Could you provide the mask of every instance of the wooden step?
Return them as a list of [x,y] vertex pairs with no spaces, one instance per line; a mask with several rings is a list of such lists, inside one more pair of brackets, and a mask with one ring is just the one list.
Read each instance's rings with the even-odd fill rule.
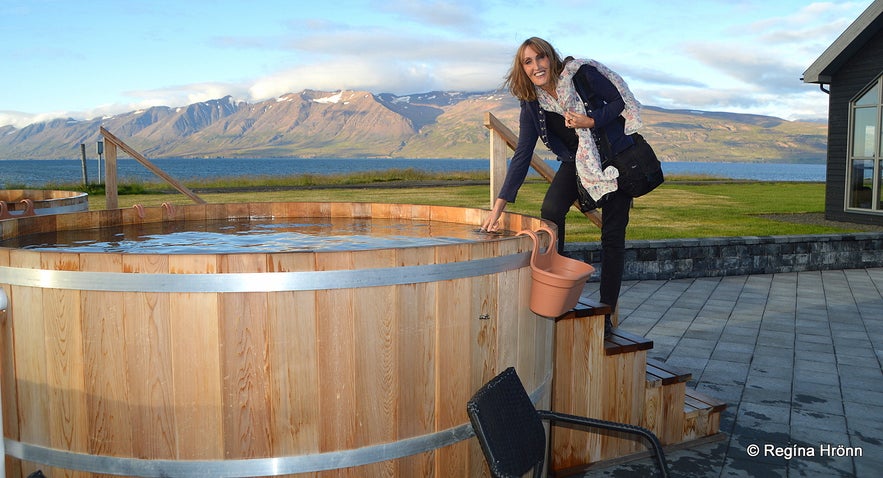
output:
[[684,432],[683,441],[688,441],[713,435],[719,433],[721,413],[726,409],[726,403],[692,389],[687,389],[685,394],[684,407]]
[[719,413],[725,410],[728,407],[726,403],[715,398],[692,389],[686,389],[685,406],[685,412],[688,412],[694,409],[707,409],[711,412]]
[[658,360],[647,357],[647,364],[646,377],[648,382],[659,382],[660,385],[667,385],[676,383],[687,382],[692,379],[692,374],[688,372]]
[[661,361],[647,357],[646,361],[645,378],[645,403],[643,425],[654,432],[664,445],[671,445],[682,442],[685,419],[683,408],[685,398],[686,382],[690,380],[691,374]]
[[[654,342],[645,337],[614,327],[611,335],[603,338],[604,316],[611,312],[608,306],[581,298],[576,307],[557,318],[552,409],[561,412],[644,426],[654,432],[664,445],[675,445],[719,433],[721,402],[692,390],[687,396],[687,385],[693,374],[659,360],[646,357]],[[550,468],[556,472],[582,467],[600,461],[619,458],[643,452],[640,444],[614,435],[591,436],[591,441],[578,431],[563,430],[558,427],[553,434]]]
[[[604,345],[605,351],[605,355],[609,356],[638,351],[652,349],[653,345],[652,340],[646,338],[635,334],[630,333],[618,328],[614,328],[611,336],[605,338]],[[608,305],[586,298],[580,298],[576,306],[569,312],[560,316],[557,320],[607,315],[611,313],[611,309]]]
[[611,309],[608,305],[586,298],[580,298],[576,306],[572,310],[559,317],[558,320],[569,317],[576,317],[601,316],[611,314]]
[[642,336],[628,332],[618,328],[614,328],[611,335],[605,338],[604,344],[605,352],[607,356],[652,349],[653,347],[653,341]]

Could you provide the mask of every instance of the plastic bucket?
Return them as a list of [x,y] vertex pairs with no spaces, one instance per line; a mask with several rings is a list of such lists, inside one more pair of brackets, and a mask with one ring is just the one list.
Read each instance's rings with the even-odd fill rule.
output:
[[532,282],[530,301],[530,309],[536,314],[547,317],[558,317],[576,306],[585,284],[594,270],[592,266],[583,262],[559,255],[555,246],[557,239],[555,231],[543,225],[539,230],[547,232],[550,236],[550,242],[545,252],[541,252],[540,242],[536,232],[529,230],[524,230],[519,233],[528,235],[535,241],[530,261]]

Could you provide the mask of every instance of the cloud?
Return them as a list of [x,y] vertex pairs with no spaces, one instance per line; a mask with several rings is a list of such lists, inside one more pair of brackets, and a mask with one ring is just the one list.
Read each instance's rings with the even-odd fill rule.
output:
[[410,94],[442,89],[468,91],[484,91],[498,88],[502,82],[501,65],[478,61],[447,62],[436,59],[421,61],[415,59],[403,60],[382,60],[355,56],[342,58],[329,59],[323,62],[293,67],[257,80],[249,89],[249,97],[253,102],[305,89],[314,89],[330,91],[341,89],[364,90],[376,93]]
[[212,43],[228,48],[267,48],[276,50],[284,61],[247,81],[247,100],[258,101],[305,89],[328,90],[365,90],[375,93],[411,94],[439,89],[477,91],[491,90],[500,86],[504,74],[509,65],[512,45],[492,40],[480,40],[475,36],[451,34],[453,29],[475,26],[478,7],[469,2],[437,2],[430,6],[422,5],[418,8],[408,1],[391,1],[377,6],[387,15],[400,16],[401,28],[391,29],[387,26],[302,18],[288,22],[288,31],[270,38],[236,37],[216,37]]
[[38,115],[10,112],[0,114],[0,124],[11,124],[18,127],[35,122],[62,116],[84,119],[106,116],[157,106],[176,107],[232,95],[235,99],[254,102],[308,89],[331,91],[342,89],[369,91],[373,93],[413,94],[436,90],[485,91],[498,88],[509,65],[511,45],[499,43],[473,40],[469,38],[446,39],[428,35],[416,40],[406,34],[384,30],[366,30],[337,25],[314,25],[314,30],[284,38],[217,37],[214,41],[232,48],[254,48],[268,46],[289,52],[287,64],[280,64],[274,71],[233,82],[207,82],[171,85],[159,88],[123,91],[122,96],[128,99],[112,105],[103,105],[83,111],[46,113]]
[[263,77],[254,79],[249,89],[250,100],[260,100],[306,89],[330,90],[345,89],[367,90],[373,93],[411,94],[439,89],[477,91],[491,90],[499,86],[508,66],[511,46],[492,41],[481,41],[463,37],[449,38],[429,33],[416,36],[408,32],[381,28],[360,28],[324,23],[280,40],[280,44],[291,53],[289,64]]
[[[12,111],[0,111],[0,127],[10,125],[16,128],[21,128],[36,122],[52,119],[59,116],[55,113],[47,113],[43,115],[38,115]],[[46,116],[42,119],[38,119],[42,116]]]
[[[833,39],[857,18],[859,13],[868,5],[864,2],[823,3],[817,2],[808,5],[789,15],[769,18],[739,27],[740,30],[761,34],[769,34],[778,35],[786,32],[797,41],[804,41],[809,37],[805,34],[815,32],[829,37]],[[790,36],[783,36],[784,40]]]
[[791,93],[783,94],[767,92],[749,93],[739,88],[651,88],[647,89],[635,88],[635,93],[642,103],[669,109],[693,109],[711,111],[734,111],[775,116],[790,120],[804,119],[817,120],[826,118],[827,97],[812,85],[802,85],[802,88]]
[[631,83],[643,82],[663,86],[667,85],[672,86],[685,86],[701,88],[707,87],[708,85],[691,77],[679,76],[670,72],[655,69],[639,67],[634,67],[627,64],[622,66],[612,66],[613,69],[618,72]]
[[790,58],[769,54],[769,50],[758,51],[745,49],[738,44],[712,43],[693,43],[685,47],[685,51],[697,61],[758,90],[771,92],[776,91],[780,92],[795,91],[801,88],[802,84],[799,80],[802,73],[809,64],[799,63]]
[[[742,95],[751,96],[762,102],[765,95],[805,95],[808,87],[800,81],[803,73],[853,21],[865,5],[854,3],[813,3],[789,15],[765,19],[751,23],[735,25],[726,30],[726,40],[683,43],[682,48],[686,55],[699,63],[737,82],[730,84],[731,90],[719,89],[727,85],[719,84],[715,85],[723,97],[729,96],[726,92],[742,90]],[[739,102],[727,101],[721,105],[739,104]]]
[[715,110],[723,107],[730,108],[736,107],[745,108],[755,106],[755,100],[750,98],[741,90],[736,89],[706,88],[665,88],[643,89],[635,88],[635,95],[641,99],[642,103],[661,107],[682,109],[684,105],[691,105],[689,108]]
[[411,0],[388,0],[376,2],[375,8],[423,26],[436,26],[465,32],[474,31],[481,27],[482,8],[480,2],[466,0],[462,1],[436,1],[415,2]]
[[225,97],[229,95],[238,98],[244,98],[248,93],[248,87],[238,84],[214,82],[205,82],[182,85],[176,85],[162,88],[146,90],[132,90],[125,92],[126,96],[133,98],[133,101],[126,106],[135,109],[141,109],[156,106],[179,106],[192,104]]
[[147,90],[132,90],[124,93],[132,101],[100,105],[81,111],[56,111],[33,114],[14,111],[0,111],[0,126],[9,125],[20,129],[30,124],[48,121],[59,118],[71,118],[81,120],[106,117],[138,110],[161,106],[176,107],[217,99],[230,95],[237,99],[243,99],[248,97],[248,87],[237,84],[215,83],[197,83]]
[[800,58],[811,63],[840,35],[844,32],[866,5],[854,1],[844,3],[813,3],[787,16],[771,18],[742,26],[742,31],[755,37],[755,43],[768,46],[776,52]]
[[288,50],[304,55],[307,59],[321,55],[350,57],[354,56],[375,58],[380,68],[384,62],[408,60],[426,60],[431,59],[457,61],[466,61],[492,58],[505,52],[507,57],[512,46],[488,41],[446,37],[427,33],[417,35],[402,31],[394,31],[384,28],[345,28],[314,32],[310,34],[289,38],[286,46]]

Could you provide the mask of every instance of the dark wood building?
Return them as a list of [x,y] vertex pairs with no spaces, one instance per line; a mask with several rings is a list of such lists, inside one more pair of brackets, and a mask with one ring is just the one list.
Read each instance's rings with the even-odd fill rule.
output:
[[827,172],[825,210],[826,219],[871,224],[883,224],[883,120],[883,0],[875,0],[805,72],[803,78],[804,83],[816,83],[829,95]]

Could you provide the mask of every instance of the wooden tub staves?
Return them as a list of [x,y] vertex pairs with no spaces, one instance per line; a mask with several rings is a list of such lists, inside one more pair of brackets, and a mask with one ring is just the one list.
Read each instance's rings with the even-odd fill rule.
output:
[[[464,405],[475,389],[506,367],[514,366],[541,405],[548,406],[552,368],[553,322],[529,311],[531,238],[511,236],[466,243],[366,251],[185,255],[47,252],[0,247],[0,284],[8,298],[8,309],[0,314],[3,431],[6,439],[6,476],[23,477],[40,468],[49,476],[275,476],[482,477],[487,468],[469,427]],[[173,213],[178,220],[261,216],[399,218],[479,225],[485,211],[431,206],[346,203],[255,203],[110,210],[0,221],[3,239],[39,232],[164,221]],[[537,218],[508,213],[502,226],[514,231],[541,226]]]

